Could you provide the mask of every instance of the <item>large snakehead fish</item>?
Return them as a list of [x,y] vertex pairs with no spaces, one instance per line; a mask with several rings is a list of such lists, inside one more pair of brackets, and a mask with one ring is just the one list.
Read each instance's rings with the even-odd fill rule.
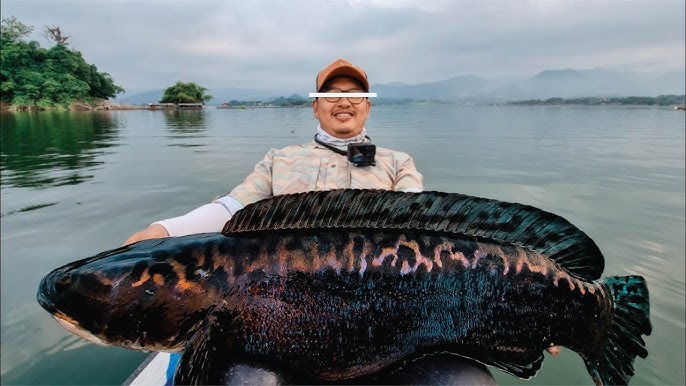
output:
[[529,206],[458,194],[434,192],[410,193],[370,190],[339,190],[279,196],[246,206],[227,223],[222,232],[143,241],[65,265],[49,273],[40,284],[37,301],[70,331],[94,342],[145,351],[183,351],[175,376],[175,383],[225,383],[232,361],[248,358],[306,374],[321,382],[350,380],[379,371],[414,356],[446,351],[473,359],[528,380],[541,368],[544,348],[560,344],[580,354],[595,384],[627,384],[634,373],[634,358],[648,356],[642,336],[651,334],[647,285],[641,276],[608,277],[600,280],[605,261],[598,247],[586,234],[561,217]]

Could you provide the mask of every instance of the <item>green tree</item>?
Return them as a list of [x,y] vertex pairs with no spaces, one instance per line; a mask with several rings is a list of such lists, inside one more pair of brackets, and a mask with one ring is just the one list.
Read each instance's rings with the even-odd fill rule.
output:
[[1,41],[0,64],[0,100],[19,106],[37,106],[46,108],[59,107],[66,107],[73,102],[92,102],[113,97],[124,89],[116,85],[109,74],[98,72],[97,67],[86,62],[79,51],[68,48],[65,43],[67,37],[61,34],[59,27],[50,27],[59,30],[60,41],[55,40],[57,44],[49,49],[42,48],[37,41],[24,41],[33,28],[25,25],[13,17],[2,19],[0,30]]
[[24,24],[18,20],[13,16],[7,18],[2,18],[2,27],[0,30],[0,39],[3,43],[7,41],[8,42],[13,42],[19,40],[28,36],[33,30],[33,26],[28,26]]
[[160,102],[161,103],[204,103],[212,99],[212,95],[206,95],[205,92],[207,89],[193,82],[184,83],[179,81],[174,85],[166,89]]

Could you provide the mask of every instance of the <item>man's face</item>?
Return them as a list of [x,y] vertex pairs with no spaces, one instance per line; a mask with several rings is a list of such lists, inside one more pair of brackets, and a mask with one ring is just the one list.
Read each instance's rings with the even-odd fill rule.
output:
[[[332,136],[339,138],[349,138],[360,134],[363,128],[370,111],[371,103],[367,97],[359,104],[350,103],[347,98],[341,98],[336,102],[329,102],[324,98],[315,98],[313,102],[314,117],[319,120],[321,128]],[[350,78],[338,77],[329,82],[323,92],[364,92],[361,86],[355,81]]]

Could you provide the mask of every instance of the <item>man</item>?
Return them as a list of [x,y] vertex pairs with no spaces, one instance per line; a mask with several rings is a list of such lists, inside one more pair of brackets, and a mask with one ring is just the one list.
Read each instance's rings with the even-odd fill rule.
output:
[[[316,89],[318,93],[330,93],[331,97],[317,97],[312,103],[314,116],[319,122],[314,141],[306,144],[290,146],[278,150],[272,149],[242,183],[225,195],[182,216],[156,222],[129,237],[126,244],[146,239],[209,232],[219,232],[234,213],[248,204],[277,195],[318,190],[328,190],[341,188],[382,189],[410,192],[419,192],[423,190],[423,177],[417,170],[411,157],[405,153],[377,147],[373,161],[357,167],[349,160],[345,151],[350,144],[371,143],[366,134],[365,124],[371,109],[369,98],[351,95],[355,93],[369,93],[369,84],[366,73],[359,67],[343,59],[337,59],[319,72],[316,78]],[[496,384],[485,366],[454,356],[447,358],[438,356],[420,360],[392,370],[380,376],[379,381],[392,383],[485,384]],[[248,366],[236,366],[234,370],[235,376],[250,383],[259,379],[262,384],[264,380],[264,370]],[[179,356],[173,355],[169,366],[173,369]],[[343,92],[351,96],[335,96]]]
[[[277,195],[318,190],[328,190],[342,188],[371,188],[413,192],[423,191],[423,177],[417,170],[411,157],[405,153],[381,148],[376,148],[375,165],[353,166],[346,157],[334,152],[345,150],[349,143],[370,143],[364,125],[371,109],[371,103],[367,97],[333,97],[328,98],[317,98],[312,102],[314,117],[319,120],[315,140],[307,144],[291,146],[278,150],[272,149],[245,180],[227,194],[182,216],[156,222],[147,228],[134,234],[127,240],[126,244],[145,239],[220,231],[225,223],[238,210],[251,203]],[[317,92],[369,93],[369,84],[366,74],[362,69],[343,59],[337,59],[321,71],[316,78]]]

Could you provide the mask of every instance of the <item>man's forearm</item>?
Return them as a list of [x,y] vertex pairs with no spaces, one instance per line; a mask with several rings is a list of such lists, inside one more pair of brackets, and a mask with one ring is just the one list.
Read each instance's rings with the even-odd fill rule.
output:
[[223,229],[224,225],[233,215],[237,211],[244,207],[241,203],[229,196],[224,196],[211,203],[202,206],[184,215],[155,222],[154,224],[158,224],[162,226],[166,229],[170,236],[183,236],[191,234],[211,232],[219,232]]

